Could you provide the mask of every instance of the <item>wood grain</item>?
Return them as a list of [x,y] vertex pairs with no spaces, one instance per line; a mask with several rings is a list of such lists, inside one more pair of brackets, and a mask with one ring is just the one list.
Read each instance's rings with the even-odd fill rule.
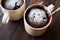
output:
[[[27,34],[24,28],[24,25],[23,18],[17,21],[13,22],[14,21],[9,21],[9,23],[4,25],[4,24],[1,23],[2,17],[3,15],[1,9],[0,10],[0,15],[1,13],[0,18],[0,40],[60,40],[60,11],[58,12],[54,15],[53,14],[53,19],[51,24],[45,34],[41,36],[37,37],[29,36],[31,35]],[[60,5],[60,0],[30,0],[26,0],[26,8],[32,4],[37,3],[41,3],[39,2],[43,1],[46,6],[51,5],[49,4],[54,4],[55,5],[55,9],[59,7]]]

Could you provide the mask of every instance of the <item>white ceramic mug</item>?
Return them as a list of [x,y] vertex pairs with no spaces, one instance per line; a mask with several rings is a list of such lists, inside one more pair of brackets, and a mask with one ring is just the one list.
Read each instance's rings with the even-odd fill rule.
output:
[[0,6],[3,13],[4,14],[2,19],[2,23],[8,23],[9,20],[14,20],[12,21],[21,19],[25,10],[25,5],[26,7],[25,3],[25,0],[23,0],[23,3],[21,7],[15,10],[8,10],[4,8],[3,9],[2,2],[4,1],[0,0]]
[[50,19],[46,26],[45,26],[41,28],[35,28],[29,25],[27,21],[26,20],[26,15],[27,9],[28,11],[31,7],[36,6],[38,6],[43,7],[47,12],[49,16],[52,12],[54,8],[54,5],[52,4],[47,7],[41,3],[37,3],[39,4],[33,4],[28,7],[24,13],[24,21],[25,29],[27,33],[33,36],[40,36],[45,33],[45,32],[51,23],[52,21],[52,16],[50,16]]

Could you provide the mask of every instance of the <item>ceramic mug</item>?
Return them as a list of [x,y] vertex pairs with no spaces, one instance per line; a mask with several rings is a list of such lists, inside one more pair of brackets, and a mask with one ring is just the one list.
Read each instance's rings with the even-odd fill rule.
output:
[[21,19],[25,10],[25,5],[26,7],[25,3],[25,0],[23,0],[23,3],[21,7],[15,10],[8,10],[4,8],[3,9],[2,2],[4,1],[0,0],[0,6],[3,13],[4,14],[2,19],[2,23],[8,23],[9,20],[13,20],[13,21]]
[[26,20],[26,14],[27,10],[28,10],[33,7],[35,6],[39,6],[43,8],[47,11],[48,15],[50,15],[54,8],[54,5],[52,4],[47,7],[41,3],[37,3],[39,4],[33,4],[28,7],[25,11],[24,14],[24,19],[25,31],[29,34],[33,36],[40,36],[45,33],[45,32],[51,23],[52,21],[52,16],[50,16],[50,19],[46,26],[45,26],[41,28],[35,28],[29,25],[27,21]]

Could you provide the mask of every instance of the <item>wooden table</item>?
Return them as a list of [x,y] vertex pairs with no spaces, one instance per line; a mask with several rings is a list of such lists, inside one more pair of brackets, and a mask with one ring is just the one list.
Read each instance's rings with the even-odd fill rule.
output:
[[[60,11],[58,12],[54,15],[53,14],[53,19],[51,24],[48,29],[45,33],[44,35],[37,37],[33,37],[27,34],[24,28],[24,25],[23,18],[17,21],[13,22],[14,21],[9,21],[9,23],[7,24],[2,24],[1,22],[3,13],[2,15],[2,12],[0,8],[0,40],[60,40]],[[46,6],[50,4],[54,4],[55,5],[55,9],[59,7],[60,5],[60,0],[26,0],[26,8],[30,5],[35,3],[39,3],[39,2],[43,1]]]

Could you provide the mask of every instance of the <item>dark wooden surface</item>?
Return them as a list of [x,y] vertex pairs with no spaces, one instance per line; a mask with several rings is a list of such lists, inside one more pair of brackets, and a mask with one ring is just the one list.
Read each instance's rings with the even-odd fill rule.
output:
[[[23,18],[17,21],[13,22],[14,21],[9,21],[9,23],[7,24],[2,24],[1,22],[3,14],[2,13],[1,8],[0,10],[0,40],[60,40],[60,11],[56,13],[53,17],[52,23],[51,24],[48,29],[45,33],[44,35],[37,37],[33,37],[27,34],[24,28],[24,25]],[[35,3],[39,3],[39,2],[43,1],[46,6],[50,4],[54,4],[55,5],[55,9],[59,7],[60,5],[60,0],[26,0],[26,8],[30,5]]]

